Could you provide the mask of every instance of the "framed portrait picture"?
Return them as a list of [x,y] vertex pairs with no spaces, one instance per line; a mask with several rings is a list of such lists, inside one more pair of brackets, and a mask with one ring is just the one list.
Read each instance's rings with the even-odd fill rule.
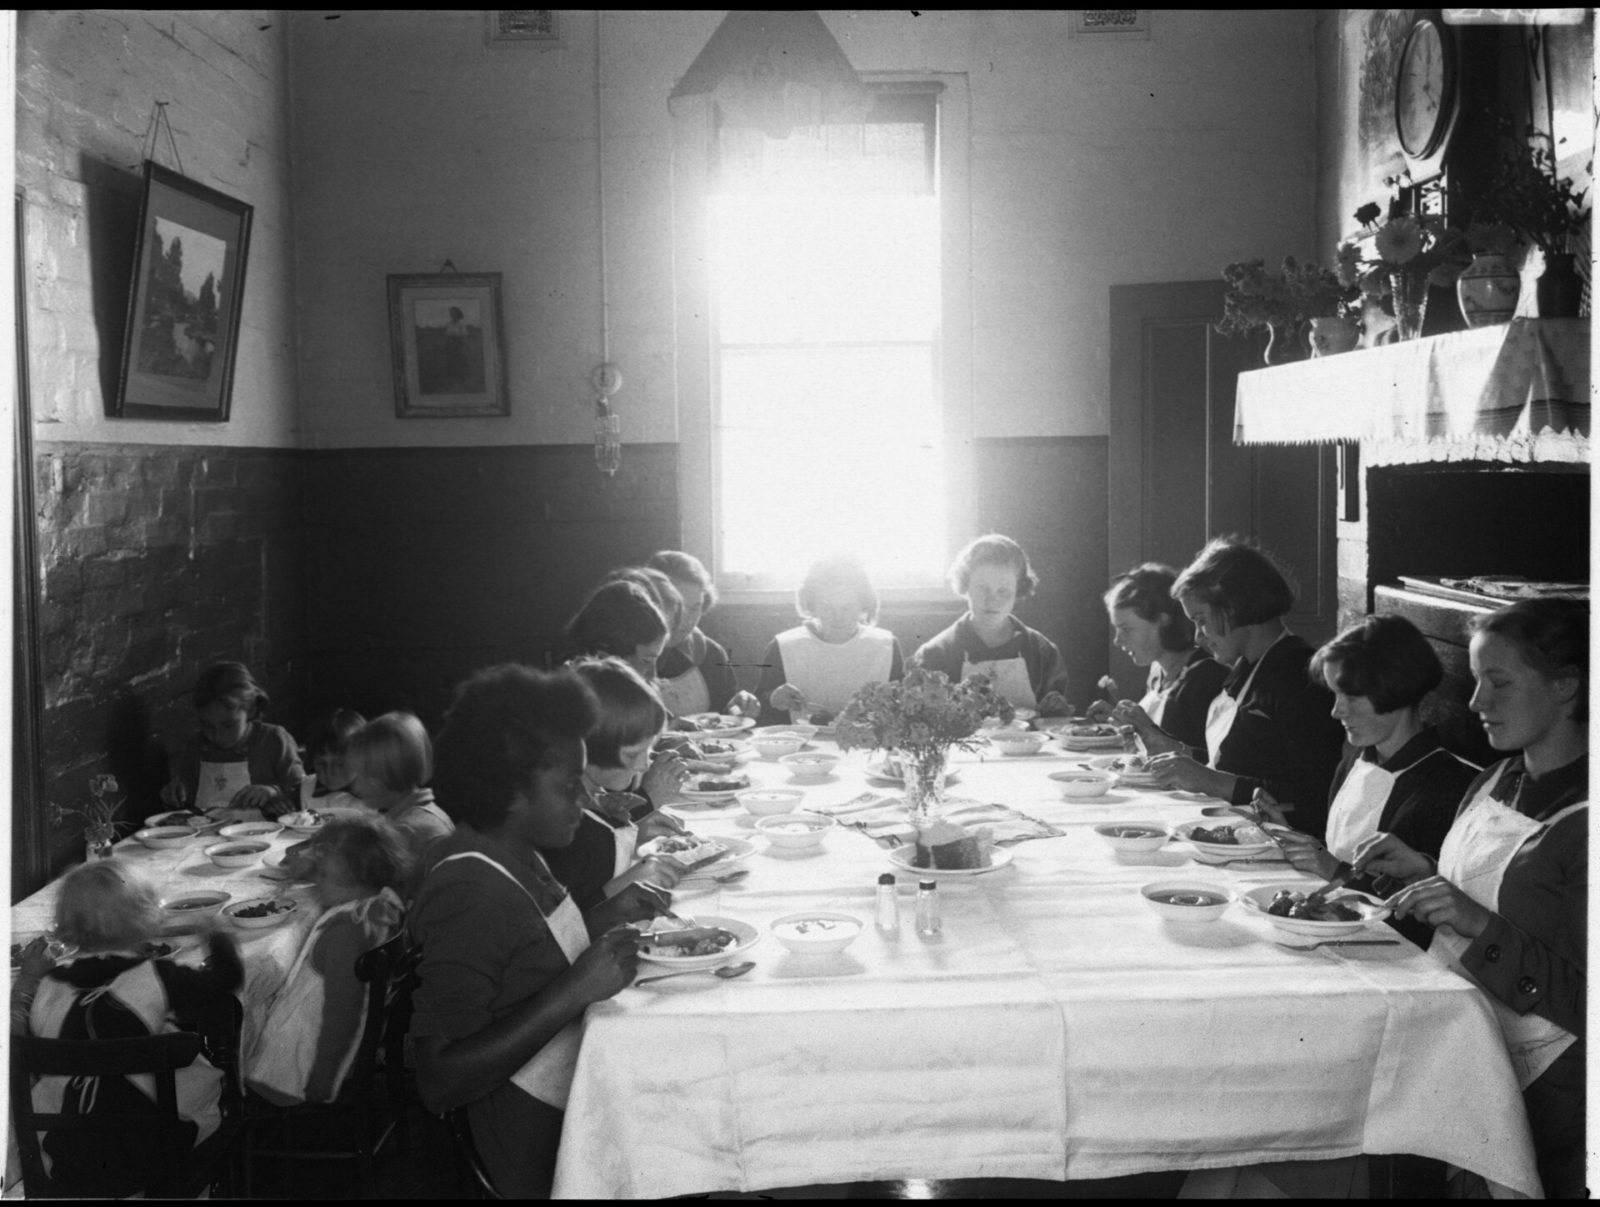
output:
[[423,275],[388,275],[388,290],[397,415],[401,417],[505,416],[509,414],[501,320],[501,277],[499,273],[481,274],[446,273]]
[[111,412],[118,417],[226,421],[229,417],[253,207],[146,160],[132,288],[119,384]]

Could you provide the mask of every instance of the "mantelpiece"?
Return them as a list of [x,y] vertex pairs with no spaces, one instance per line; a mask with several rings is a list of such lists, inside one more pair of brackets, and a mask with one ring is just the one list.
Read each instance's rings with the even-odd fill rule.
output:
[[1590,462],[1590,319],[1519,319],[1507,324],[1436,336],[1244,373],[1238,379],[1234,440],[1241,444],[1360,442],[1365,465],[1455,461],[1512,464],[1538,462]]

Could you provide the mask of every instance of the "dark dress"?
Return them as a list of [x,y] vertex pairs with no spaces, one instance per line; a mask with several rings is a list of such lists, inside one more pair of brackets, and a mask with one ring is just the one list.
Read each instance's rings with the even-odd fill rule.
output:
[[[1165,699],[1159,728],[1167,735],[1184,743],[1199,761],[1206,761],[1205,727],[1207,715],[1211,702],[1221,690],[1228,675],[1228,669],[1219,663],[1206,651],[1197,647],[1190,655],[1174,681],[1160,692]],[[1152,677],[1157,669],[1152,665]]]

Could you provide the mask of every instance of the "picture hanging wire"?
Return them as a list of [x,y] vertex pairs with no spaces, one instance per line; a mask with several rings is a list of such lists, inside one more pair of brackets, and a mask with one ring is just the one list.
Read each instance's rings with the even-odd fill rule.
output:
[[461,275],[459,271],[454,264],[452,259],[446,258],[440,268],[439,275]]
[[158,100],[153,102],[153,107],[144,141],[144,149],[143,160],[154,160],[157,146],[159,132],[164,129],[173,160],[180,175],[187,175],[184,171],[171,126],[166,110],[168,102]]

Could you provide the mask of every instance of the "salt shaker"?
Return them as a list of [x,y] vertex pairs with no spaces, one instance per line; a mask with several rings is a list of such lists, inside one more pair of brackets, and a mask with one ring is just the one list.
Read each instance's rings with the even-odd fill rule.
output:
[[916,928],[919,935],[934,936],[941,934],[941,920],[936,881],[919,881],[916,909]]
[[896,879],[892,873],[882,873],[878,879],[876,893],[876,924],[878,929],[886,934],[898,933],[900,923]]

